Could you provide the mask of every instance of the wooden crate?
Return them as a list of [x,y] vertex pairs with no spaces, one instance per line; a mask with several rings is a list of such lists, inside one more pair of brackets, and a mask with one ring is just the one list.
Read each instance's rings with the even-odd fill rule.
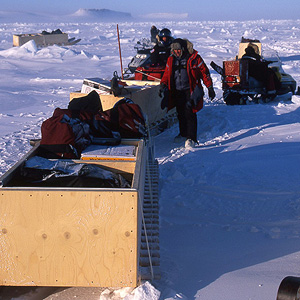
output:
[[90,161],[86,163],[96,163],[108,169],[131,175],[132,181],[130,188],[60,188],[8,187],[9,183],[27,159],[35,155],[38,150],[38,144],[29,152],[13,167],[0,178],[1,183],[0,194],[0,252],[0,285],[11,286],[95,286],[110,287],[137,286],[141,278],[140,257],[140,251],[142,244],[142,211],[146,172],[147,151],[144,140],[130,140],[126,143],[137,144],[136,161]]
[[37,46],[47,46],[56,44],[59,45],[67,45],[68,43],[68,35],[67,33],[55,34],[49,34],[33,33],[31,34],[21,34],[13,35],[13,46],[21,46],[31,40],[34,40]]

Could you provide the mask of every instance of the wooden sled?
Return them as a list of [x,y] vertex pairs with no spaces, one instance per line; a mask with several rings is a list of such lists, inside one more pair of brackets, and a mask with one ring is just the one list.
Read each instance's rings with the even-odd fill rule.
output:
[[54,45],[64,46],[73,45],[79,42],[82,39],[68,38],[68,33],[54,34],[50,34],[35,33],[31,34],[21,34],[13,35],[13,46],[15,47],[24,45],[26,43],[31,40],[34,40],[37,46],[40,47],[45,47],[49,46]]
[[122,87],[119,95],[114,96],[111,90],[111,82],[100,78],[85,78],[83,82],[82,88],[80,92],[74,92],[70,93],[70,102],[74,98],[85,96],[93,90],[97,91],[100,97],[103,110],[107,110],[113,107],[116,102],[125,97],[130,98],[132,101],[140,106],[143,112],[147,117],[150,132],[155,135],[174,124],[177,120],[175,108],[169,111],[166,109],[161,110],[161,104],[162,98],[159,97],[159,82],[153,81],[146,81],[127,79],[129,80],[122,80],[122,82],[125,86]]
[[[83,162],[97,164],[108,170],[113,170],[121,174],[131,182],[130,188],[37,187],[11,186],[10,182],[17,176],[26,161],[37,154],[40,149],[38,143],[14,166],[0,178],[0,243],[1,247],[0,268],[0,285],[5,286],[116,287],[135,287],[145,280],[150,280],[159,277],[159,239],[158,232],[159,228],[158,207],[158,165],[151,154],[151,147],[143,140],[122,140],[122,145],[134,145],[136,149],[135,161],[113,160],[91,160]],[[77,163],[82,163],[82,160],[73,160]]]

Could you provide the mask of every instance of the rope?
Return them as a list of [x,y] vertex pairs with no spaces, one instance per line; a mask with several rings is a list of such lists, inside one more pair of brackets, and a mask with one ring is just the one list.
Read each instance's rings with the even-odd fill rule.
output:
[[138,72],[142,74],[143,75],[147,75],[145,76],[150,77],[154,79],[155,80],[159,81],[160,83],[161,79],[159,79],[153,76],[143,72],[136,69],[135,72]]

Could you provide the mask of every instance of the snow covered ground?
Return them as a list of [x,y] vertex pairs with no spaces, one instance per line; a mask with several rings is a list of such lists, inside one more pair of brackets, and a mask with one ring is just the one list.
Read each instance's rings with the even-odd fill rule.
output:
[[[211,70],[217,96],[214,101],[205,100],[205,107],[198,115],[198,133],[199,145],[191,151],[172,143],[173,138],[178,132],[176,125],[155,138],[155,152],[160,165],[160,214],[161,280],[143,286],[133,294],[119,293],[127,299],[158,299],[159,295],[161,299],[234,300],[248,299],[265,300],[275,300],[280,281],[288,275],[300,276],[300,117],[300,96],[294,95],[291,101],[276,99],[273,103],[230,107],[222,102],[221,77]],[[30,149],[29,139],[40,138],[40,126],[45,119],[51,116],[56,107],[67,108],[70,92],[80,90],[83,79],[89,77],[101,77],[111,80],[114,70],[120,72],[120,67],[116,23],[89,23],[88,17],[86,22],[76,23],[0,23],[0,174],[4,173]],[[218,64],[235,56],[242,36],[261,40],[264,50],[276,50],[282,60],[284,69],[300,83],[300,20],[260,20],[240,22],[170,22],[154,24],[159,28],[168,27],[176,37],[189,38],[208,65],[213,60]],[[32,42],[18,48],[12,48],[12,34],[50,31],[61,28],[71,37],[82,38],[81,43],[71,47],[52,46],[38,50]],[[133,47],[137,41],[150,36],[151,22],[124,22],[119,24],[124,67],[136,52]]]

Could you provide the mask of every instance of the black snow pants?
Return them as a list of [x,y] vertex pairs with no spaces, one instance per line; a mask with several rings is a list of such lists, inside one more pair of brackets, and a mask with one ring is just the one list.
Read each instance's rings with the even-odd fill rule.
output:
[[175,90],[174,95],[175,102],[176,108],[179,124],[180,135],[187,138],[187,139],[191,139],[196,142],[197,142],[197,117],[196,113],[193,113],[192,108],[192,106],[190,96],[190,91],[189,89],[181,91],[182,90]]

